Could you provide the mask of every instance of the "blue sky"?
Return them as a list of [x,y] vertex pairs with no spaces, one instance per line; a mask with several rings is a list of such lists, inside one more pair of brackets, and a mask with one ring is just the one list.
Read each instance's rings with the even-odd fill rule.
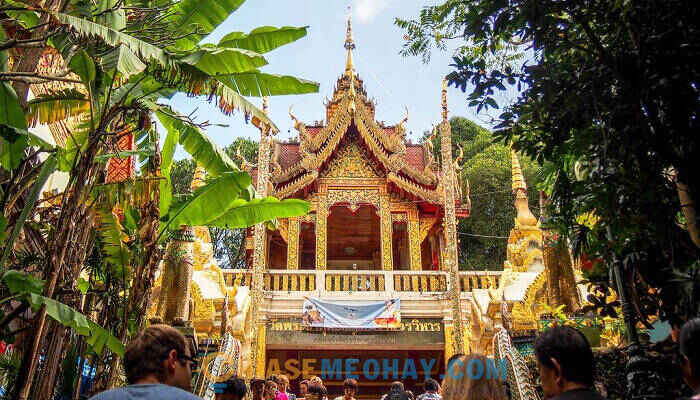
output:
[[[393,24],[394,17],[415,18],[421,8],[435,1],[381,0],[352,0],[352,18],[355,43],[354,60],[356,70],[364,82],[369,96],[377,100],[376,119],[391,124],[401,121],[408,106],[410,117],[406,125],[409,139],[416,141],[440,118],[440,94],[442,77],[450,71],[451,53],[435,51],[429,64],[423,64],[420,57],[403,57],[398,54],[403,42],[403,31]],[[331,96],[334,84],[345,68],[346,52],[343,48],[346,26],[347,0],[249,0],[205,40],[215,42],[230,31],[247,32],[262,25],[283,26],[310,26],[306,37],[266,54],[269,64],[261,69],[266,72],[292,75],[321,83],[319,93],[294,96],[277,96],[269,98],[269,115],[280,129],[278,140],[285,140],[296,135],[288,114],[289,105],[294,105],[294,116],[307,123],[325,118],[324,98]],[[195,120],[228,125],[228,127],[209,127],[206,132],[220,145],[225,146],[238,137],[258,138],[259,132],[254,126],[245,123],[242,115],[237,113],[227,116],[202,99],[183,96],[175,96],[171,102],[180,113],[188,114],[195,110]],[[451,86],[448,93],[451,115],[465,116],[482,125],[487,125],[485,116],[477,116],[466,105],[465,94]],[[249,98],[254,104],[261,105],[261,98]],[[187,155],[180,149],[175,157],[182,158]]]

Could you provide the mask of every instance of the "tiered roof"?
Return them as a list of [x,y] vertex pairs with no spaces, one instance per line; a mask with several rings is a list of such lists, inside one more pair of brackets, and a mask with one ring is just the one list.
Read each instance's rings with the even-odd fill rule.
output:
[[[290,112],[290,116],[299,135],[298,139],[286,143],[274,142],[271,173],[272,190],[270,194],[279,198],[303,197],[314,188],[320,178],[324,177],[325,172],[333,158],[348,146],[358,146],[379,178],[386,178],[389,191],[410,199],[438,205],[443,201],[443,188],[440,178],[440,168],[433,156],[432,140],[427,140],[422,144],[413,144],[406,141],[404,125],[408,118],[408,112],[403,120],[391,126],[375,120],[375,103],[368,98],[362,79],[355,72],[352,60],[353,40],[349,18],[345,47],[348,53],[345,71],[337,81],[331,98],[326,101],[326,123],[306,124],[300,121]],[[468,208],[457,213],[461,216],[468,216]]]

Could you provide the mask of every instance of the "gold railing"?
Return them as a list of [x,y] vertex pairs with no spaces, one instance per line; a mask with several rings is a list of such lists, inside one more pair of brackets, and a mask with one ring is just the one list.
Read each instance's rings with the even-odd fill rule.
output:
[[475,289],[489,289],[498,287],[501,276],[501,271],[463,271],[459,273],[460,285],[460,290],[463,292],[469,292]]
[[327,271],[325,274],[325,290],[329,292],[343,292],[362,291],[366,292],[385,291],[385,275],[380,271]]
[[446,275],[444,272],[436,271],[393,271],[394,290],[398,292],[443,292],[447,290],[447,284]]
[[316,291],[316,275],[314,271],[298,271],[280,270],[278,271],[267,271],[264,275],[264,288],[268,291],[282,291],[286,292],[293,291]]
[[[447,291],[447,272],[441,271],[396,271],[362,270],[358,271],[334,270],[269,270],[264,273],[264,287],[265,291],[286,292],[382,292],[423,293],[427,292],[438,293]],[[501,271],[463,271],[459,273],[460,290],[465,293],[477,289],[489,289],[499,287],[501,276]],[[252,280],[252,272],[248,270],[222,270],[226,286],[238,284],[246,286],[250,285]]]

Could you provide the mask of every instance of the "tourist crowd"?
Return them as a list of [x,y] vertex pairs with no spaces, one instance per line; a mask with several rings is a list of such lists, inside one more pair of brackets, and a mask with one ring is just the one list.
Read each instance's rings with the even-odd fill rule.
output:
[[[196,362],[190,353],[184,336],[175,329],[166,325],[152,325],[141,332],[128,346],[123,360],[128,386],[114,389],[96,395],[90,400],[130,400],[149,399],[202,400],[191,393],[192,372],[196,367]],[[586,337],[576,329],[569,327],[553,327],[540,334],[533,345],[545,399],[566,400],[597,400],[603,398],[593,389],[594,363],[593,352]],[[497,376],[480,376],[477,380],[469,371],[459,370],[476,361],[486,366],[487,357],[477,354],[452,356],[448,363],[447,372],[441,384],[433,379],[427,379],[423,386],[424,393],[416,396],[399,381],[393,382],[380,400],[505,400],[510,398],[508,383]],[[291,393],[288,378],[284,375],[274,375],[266,379],[254,378],[249,383],[249,391],[244,380],[235,377],[226,381],[221,392],[216,394],[216,400],[329,400],[329,393],[321,378],[316,376],[300,382],[298,393]],[[681,374],[694,393],[690,400],[700,400],[700,318],[687,322],[680,331]],[[343,393],[333,400],[355,400],[358,390],[358,382],[354,379],[346,379],[343,384]]]

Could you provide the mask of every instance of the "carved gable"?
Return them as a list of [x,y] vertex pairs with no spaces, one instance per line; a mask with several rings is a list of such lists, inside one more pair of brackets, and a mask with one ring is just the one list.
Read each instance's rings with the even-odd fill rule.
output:
[[322,177],[327,178],[375,178],[380,177],[375,168],[359,146],[353,142],[343,147],[330,162],[326,170],[322,173]]

